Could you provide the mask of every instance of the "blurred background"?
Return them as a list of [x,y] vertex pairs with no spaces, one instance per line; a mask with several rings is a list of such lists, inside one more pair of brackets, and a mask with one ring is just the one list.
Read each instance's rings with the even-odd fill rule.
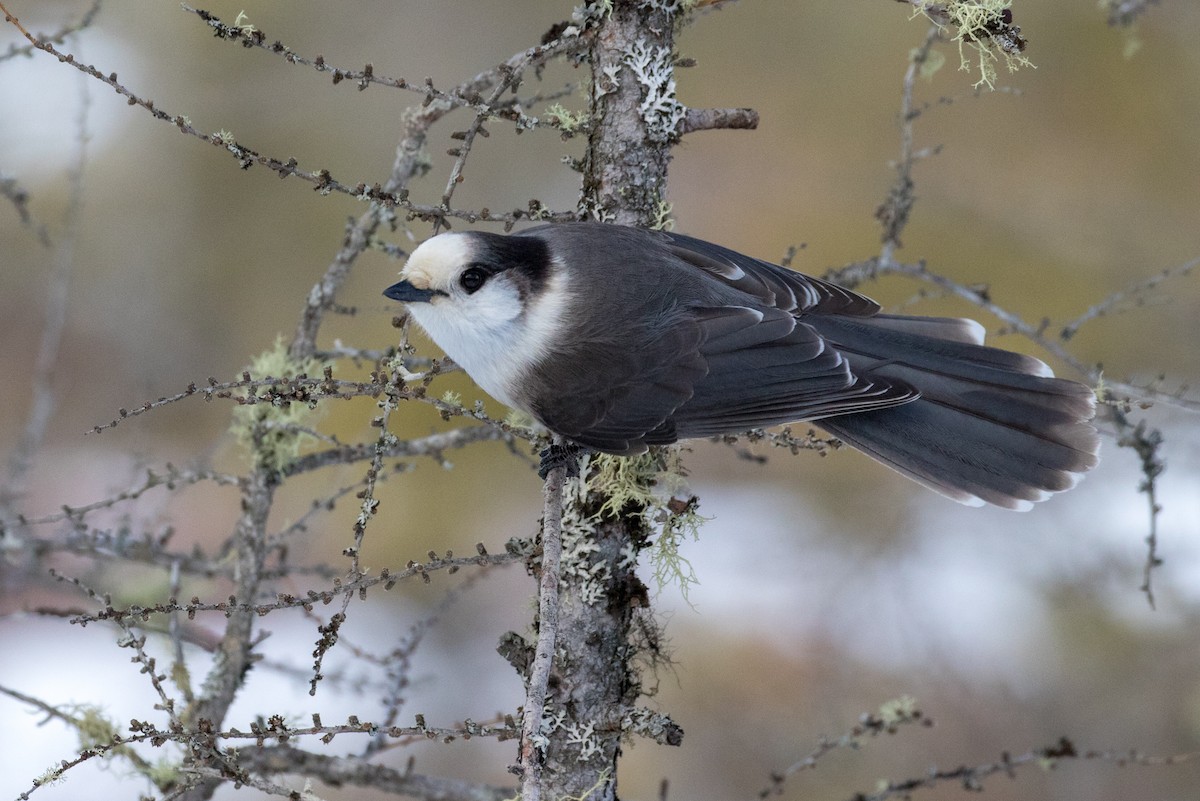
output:
[[[1106,436],[1103,462],[1080,487],[1023,515],[951,504],[850,451],[748,462],[724,445],[692,443],[685,461],[707,525],[685,552],[700,581],[685,602],[677,586],[662,587],[655,601],[673,663],[646,680],[659,691],[647,703],[670,714],[687,732],[680,749],[639,741],[627,747],[619,786],[623,798],[655,798],[665,778],[671,799],[753,798],[780,771],[888,700],[910,694],[934,723],[831,756],[784,786],[784,798],[839,799],[939,767],[990,762],[1071,736],[1080,747],[1166,754],[1200,749],[1200,419],[1160,403],[1134,414],[1164,433],[1155,611],[1140,590],[1150,520],[1137,457]],[[311,285],[324,273],[360,203],[235,162],[41,53],[0,62],[0,169],[30,191],[29,209],[55,244],[48,250],[0,201],[0,453],[12,453],[30,408],[30,381],[56,262],[73,264],[50,429],[18,507],[29,516],[96,501],[139,483],[149,466],[246,468],[228,432],[229,403],[180,402],[97,435],[83,433],[126,409],[212,377],[232,379],[279,335],[290,336]],[[1110,28],[1094,0],[1015,5],[1034,68],[999,75],[998,91],[976,96],[952,46],[934,80],[917,84],[916,146],[943,148],[915,169],[917,203],[899,255],[967,284],[987,283],[994,302],[1051,331],[1117,290],[1200,256],[1200,5],[1175,1],[1153,6],[1133,33]],[[758,131],[694,133],[675,150],[670,190],[676,229],[770,260],[802,245],[792,266],[814,274],[878,254],[880,230],[873,214],[892,183],[902,74],[927,25],[889,1],[740,2],[703,15],[678,37],[679,52],[698,64],[678,73],[680,99],[689,106],[754,106],[762,115]],[[363,92],[267,53],[216,41],[196,17],[169,3],[109,3],[67,50],[204,131],[229,130],[242,145],[354,183],[387,177],[403,111],[420,96],[376,87]],[[531,45],[573,10],[570,1],[296,2],[207,5],[229,23],[244,9],[250,23],[304,55],[447,88]],[[436,609],[441,617],[417,653],[406,712],[444,724],[511,711],[520,701],[520,680],[493,651],[499,634],[528,627],[533,582],[513,567],[464,584],[462,573],[351,605],[344,641],[383,652]],[[375,568],[421,558],[430,548],[465,553],[534,532],[540,510],[539,479],[496,444],[450,454],[452,470],[427,459],[388,483],[363,558]],[[100,703],[117,721],[145,713],[153,694],[108,630],[32,616],[22,609],[83,603],[10,554],[0,595],[0,683],[55,704]],[[1069,350],[1115,379],[1177,387],[1200,379],[1200,291],[1195,274],[1170,280],[1079,331]],[[267,660],[230,716],[236,726],[257,713],[371,719],[380,695],[348,648],[338,645],[317,698],[306,695],[315,622],[283,613],[265,619]],[[469,159],[456,206],[574,208],[580,181],[561,158],[581,155],[583,142],[495,123]],[[1196,799],[1200,770],[1072,763],[989,782],[989,798]],[[235,491],[202,486],[151,493],[108,514],[109,525],[156,531],[171,524],[178,549],[221,542],[238,514]],[[13,797],[77,746],[69,730],[1,696],[0,796]],[[320,343],[382,349],[395,342],[394,308],[379,296],[401,265],[376,252],[362,257],[339,299],[358,313],[328,319]],[[447,746],[422,744],[385,755],[390,763],[505,784],[516,746],[478,740]],[[133,798],[149,788],[127,772],[86,765],[37,795],[46,799]],[[57,564],[130,603],[165,598],[166,576],[63,558]],[[974,316],[995,334],[1002,324],[953,299],[917,296],[924,287],[896,277],[860,288],[894,310]],[[338,564],[358,509],[350,502],[317,519],[292,548],[305,562]],[[358,467],[295,481],[276,507],[280,528],[308,510],[311,498],[362,478]],[[413,186],[413,200],[436,203],[444,188],[461,113],[433,131],[431,174]],[[373,441],[371,403],[330,404],[321,429],[348,441]],[[31,31],[52,31],[84,10],[83,2],[5,2]],[[83,107],[88,138],[79,215],[65,226]],[[447,426],[424,405],[393,416],[401,436]],[[587,77],[559,63],[544,71],[547,91]],[[1064,376],[1075,377],[1022,338],[991,340],[1048,359]],[[453,376],[440,387],[480,397],[463,376]],[[376,798],[368,792],[320,788],[328,798]],[[963,790],[950,784],[925,797],[956,798]],[[6,25],[0,49],[21,41]],[[586,108],[579,91],[562,104]]]

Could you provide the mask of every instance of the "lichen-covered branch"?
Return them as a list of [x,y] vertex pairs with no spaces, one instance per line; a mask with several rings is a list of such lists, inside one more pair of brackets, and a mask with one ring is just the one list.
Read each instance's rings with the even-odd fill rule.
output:
[[[614,502],[611,488],[600,483],[574,486],[563,512],[563,553],[553,632],[553,666],[543,708],[526,709],[526,718],[541,720],[536,735],[526,731],[521,748],[522,798],[581,798],[609,801],[616,798],[617,763],[622,736],[634,728],[635,702],[642,691],[634,664],[640,648],[632,642],[632,625],[638,609],[646,606],[648,593],[635,574],[638,550],[646,544],[646,524],[636,503]],[[584,8],[585,24],[592,25],[590,125],[580,208],[594,218],[611,223],[651,227],[664,220],[670,148],[685,127],[686,110],[675,97],[673,36],[683,10],[677,2],[618,1]],[[525,703],[539,706],[534,678],[540,682],[539,666],[529,668],[531,690]],[[661,741],[679,744],[683,732],[669,720],[660,727],[672,732]],[[546,651],[546,641],[535,644],[534,654]],[[551,633],[542,628],[539,639]]]
[[542,530],[542,552],[539,571],[538,635],[529,669],[526,697],[523,710],[521,743],[518,764],[522,778],[522,801],[539,801],[542,794],[542,750],[546,742],[541,732],[548,686],[556,649],[559,613],[559,590],[562,549],[563,487],[566,477],[566,466],[558,465],[549,471],[544,484],[544,510]]
[[240,753],[239,762],[244,769],[265,775],[284,774],[297,774],[317,779],[331,786],[350,786],[370,788],[380,792],[432,801],[501,801],[514,797],[513,789],[400,770],[385,765],[373,764],[357,759],[319,754],[284,745],[258,749],[248,749]]
[[585,161],[582,207],[595,219],[626,225],[651,225],[660,217],[660,206],[664,203],[671,144],[676,141],[686,110],[677,100],[673,64],[673,40],[676,18],[680,12],[677,3],[639,3],[617,0],[596,28],[591,51],[592,73],[592,122]]

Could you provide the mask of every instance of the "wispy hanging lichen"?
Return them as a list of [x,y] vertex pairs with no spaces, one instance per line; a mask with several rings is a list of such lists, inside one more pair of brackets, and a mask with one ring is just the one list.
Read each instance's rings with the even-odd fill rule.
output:
[[993,89],[997,77],[996,64],[1003,62],[1010,73],[1023,66],[1033,67],[1032,62],[1022,54],[1027,44],[1019,26],[1013,24],[1012,0],[951,0],[947,2],[926,1],[916,3],[917,13],[922,14],[944,30],[949,39],[957,45],[960,58],[960,71],[978,71],[979,78],[973,86]]
[[682,555],[680,547],[684,541],[698,539],[700,527],[706,521],[698,512],[698,501],[685,489],[685,473],[678,448],[670,448],[631,457],[598,456],[593,459],[596,468],[587,485],[607,498],[595,517],[616,516],[636,510],[652,533],[648,551],[654,582],[659,590],[674,584],[679,586],[682,596],[687,600],[691,586],[698,582],[690,562]]

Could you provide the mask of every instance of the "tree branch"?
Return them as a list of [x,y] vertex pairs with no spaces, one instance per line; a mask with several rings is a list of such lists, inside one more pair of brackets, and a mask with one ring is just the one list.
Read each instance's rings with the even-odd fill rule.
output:
[[[616,797],[617,764],[622,736],[636,727],[635,703],[642,690],[632,661],[640,649],[630,641],[635,609],[648,605],[647,590],[635,574],[637,553],[647,540],[647,526],[638,503],[613,504],[610,494],[615,488],[586,485],[564,503],[563,548],[556,627],[541,619],[535,654],[553,653],[552,675],[536,735],[533,726],[537,688],[543,668],[540,663],[529,671],[532,701],[528,698],[522,744],[522,798],[582,798],[610,801]],[[670,149],[687,122],[687,112],[675,95],[673,34],[682,11],[681,4],[616,0],[604,7],[584,6],[584,25],[594,29],[590,57],[592,69],[589,138],[583,162],[583,189],[580,208],[592,217],[610,223],[644,226],[661,225],[668,207],[665,198]],[[677,726],[664,724],[672,733],[662,741],[678,745],[683,733]],[[661,464],[661,457],[652,454],[632,461]],[[720,115],[699,113],[693,121]],[[590,468],[610,457],[597,457]],[[646,474],[629,480],[648,481]],[[542,582],[549,580],[543,565]]]
[[334,787],[357,786],[392,794],[409,796],[427,801],[501,801],[514,797],[513,789],[403,771],[353,758],[322,755],[283,745],[257,749],[245,749],[239,753],[239,764],[246,770],[264,774],[297,774],[317,779]]
[[521,790],[522,801],[538,801],[541,797],[542,748],[546,740],[541,733],[548,684],[554,657],[558,629],[560,565],[562,553],[563,486],[566,478],[566,466],[561,464],[548,471],[544,486],[544,510],[541,541],[542,553],[539,582],[538,633],[528,681],[522,720],[522,733],[518,766],[522,777]]
[[759,122],[759,115],[756,110],[749,108],[715,109],[702,109],[688,108],[680,125],[679,134],[683,135],[698,131],[720,129],[757,129]]

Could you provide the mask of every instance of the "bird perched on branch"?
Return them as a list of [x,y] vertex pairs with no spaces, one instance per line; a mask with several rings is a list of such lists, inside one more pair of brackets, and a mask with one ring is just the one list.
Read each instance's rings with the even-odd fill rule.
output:
[[812,421],[853,447],[939,493],[962,503],[1023,509],[1073,485],[1098,461],[1099,438],[1092,424],[1095,396],[1088,386],[1058,378],[1037,358],[983,346],[983,327],[972,320],[883,314],[876,302],[845,288],[688,236],[597,223],[566,223],[541,226],[510,235],[472,231],[441,234],[416,247],[387,297],[406,303],[411,317],[493,398],[527,413],[571,443],[611,454],[636,454],[651,446],[798,421]]

